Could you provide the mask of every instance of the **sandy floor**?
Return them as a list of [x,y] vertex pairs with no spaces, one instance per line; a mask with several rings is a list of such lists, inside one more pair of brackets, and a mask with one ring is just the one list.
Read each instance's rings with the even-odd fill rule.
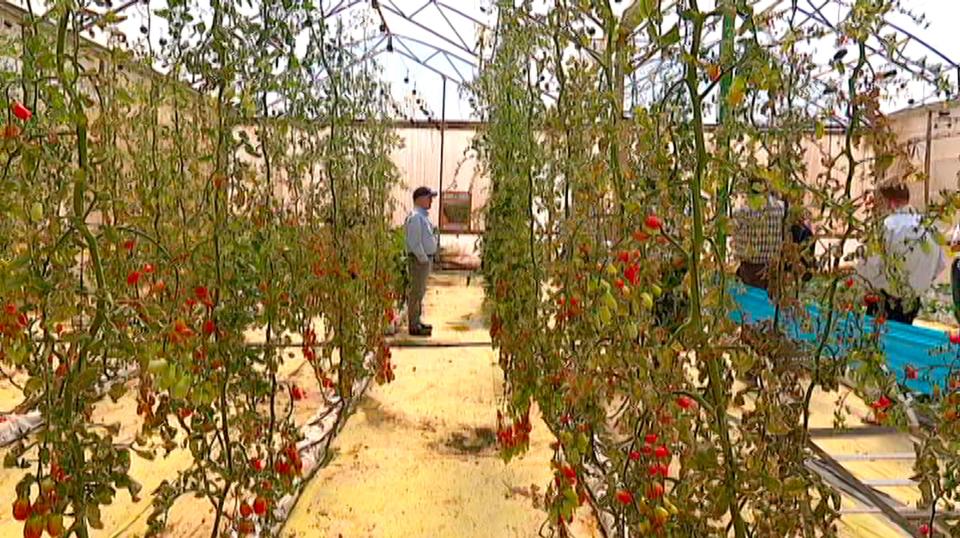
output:
[[[394,349],[396,380],[391,384],[372,388],[334,444],[339,453],[328,467],[321,470],[306,488],[285,529],[284,536],[361,538],[374,537],[500,538],[537,536],[547,514],[534,506],[533,496],[547,485],[552,475],[549,468],[551,435],[542,421],[534,421],[530,451],[521,459],[506,464],[499,458],[495,441],[495,415],[502,377],[490,346],[480,345],[466,347],[410,348]],[[475,284],[467,288],[463,277],[440,276],[433,279],[426,302],[426,319],[434,325],[433,343],[490,341],[480,322],[481,289]],[[583,511],[574,531],[577,537],[599,536],[587,511]]]
[[[284,536],[349,538],[426,536],[435,537],[536,537],[546,514],[534,507],[533,496],[549,482],[550,434],[542,423],[535,421],[529,454],[506,465],[498,458],[494,444],[495,411],[502,378],[491,349],[480,343],[488,340],[481,316],[482,290],[475,284],[467,288],[464,277],[443,276],[432,279],[425,315],[435,326],[431,343],[473,343],[477,346],[395,349],[396,382],[372,389],[335,443],[337,458],[308,485],[285,529]],[[839,455],[912,450],[912,443],[905,433],[816,439],[827,452]],[[868,427],[859,418],[869,413],[865,404],[853,394],[841,395],[817,392],[812,403],[812,427],[829,428],[840,400],[850,427]],[[844,514],[838,525],[839,535],[847,537],[897,537],[906,535],[878,514]],[[878,461],[874,462],[847,462],[843,464],[860,479],[902,479],[910,476],[910,462]],[[902,503],[911,504],[918,497],[915,486],[877,489]],[[583,510],[574,532],[577,537],[598,536],[592,516]],[[863,508],[844,495],[844,509]],[[401,336],[397,341],[426,343]]]
[[[530,452],[506,465],[499,457],[495,441],[495,416],[503,379],[481,315],[483,291],[475,281],[468,286],[464,276],[438,275],[432,279],[426,303],[426,319],[434,324],[434,337],[428,340],[397,336],[394,352],[396,379],[391,385],[373,386],[334,444],[335,458],[309,482],[284,531],[284,536],[329,538],[418,537],[485,538],[536,537],[547,515],[535,502],[550,480],[551,435],[543,423],[534,419]],[[97,537],[143,537],[150,508],[150,493],[163,479],[170,479],[190,464],[189,454],[179,448],[167,457],[148,461],[135,455],[131,474],[144,485],[144,496],[136,503],[123,491],[103,512],[104,530],[91,533]],[[863,402],[851,393],[843,402],[850,427],[867,427],[863,435],[816,437],[817,444],[835,457],[913,451],[911,437],[901,433],[878,435],[858,419],[869,411]],[[210,535],[211,509],[205,501],[185,496],[171,511],[167,537],[205,537]],[[892,537],[905,535],[877,514],[844,514],[838,529],[842,537]],[[296,380],[310,395],[297,410],[297,421],[305,421],[321,404],[313,375],[297,351],[284,364],[280,377]],[[843,465],[861,480],[906,479],[912,474],[912,461],[848,461]],[[115,403],[106,398],[96,406],[97,419],[122,424],[120,439],[131,439],[139,425],[132,393]],[[814,394],[812,427],[831,428],[839,394]],[[23,470],[5,469],[0,475],[0,507],[9,507]],[[876,488],[900,503],[912,505],[919,495],[915,485]],[[589,510],[582,510],[574,525],[575,538],[600,536]],[[22,523],[13,521],[9,509],[0,509],[0,538],[22,535]],[[19,392],[0,381],[0,409],[12,408],[19,400]],[[845,496],[844,509],[864,508]]]

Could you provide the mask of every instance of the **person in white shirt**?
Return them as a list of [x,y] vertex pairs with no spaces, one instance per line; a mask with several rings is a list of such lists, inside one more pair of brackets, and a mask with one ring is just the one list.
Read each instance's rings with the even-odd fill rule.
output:
[[408,310],[408,333],[413,336],[431,336],[433,327],[421,321],[422,309],[422,302],[426,292],[427,279],[431,271],[433,258],[437,251],[438,243],[435,229],[429,218],[429,210],[432,206],[433,199],[438,193],[427,187],[420,187],[413,191],[414,206],[405,223],[406,248],[408,255],[408,263],[410,280],[407,304]]
[[857,270],[858,274],[880,293],[881,301],[868,305],[868,315],[884,314],[889,320],[911,324],[920,310],[920,299],[932,286],[935,280],[946,267],[946,256],[936,240],[934,231],[923,224],[921,215],[909,205],[910,195],[906,185],[899,184],[879,188],[878,193],[890,213],[884,220],[884,232],[883,255],[871,256],[862,262]]
[[950,248],[955,257],[951,265],[950,275],[951,285],[951,294],[953,301],[953,311],[955,319],[960,323],[960,255],[956,255],[960,250],[960,224],[953,228],[949,242]]

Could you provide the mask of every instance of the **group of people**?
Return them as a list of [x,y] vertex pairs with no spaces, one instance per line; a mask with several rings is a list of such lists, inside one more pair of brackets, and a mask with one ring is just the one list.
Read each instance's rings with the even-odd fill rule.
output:
[[[912,324],[921,308],[921,299],[933,285],[946,266],[946,256],[930,228],[924,225],[922,217],[910,204],[910,192],[906,184],[893,184],[877,189],[878,200],[886,214],[883,223],[882,255],[876,254],[864,257],[856,267],[856,273],[876,294],[878,300],[868,303],[868,315],[882,315],[889,320]],[[735,214],[734,252],[739,264],[737,275],[745,284],[769,290],[772,283],[770,277],[775,271],[785,244],[792,242],[800,253],[803,266],[804,279],[809,279],[811,269],[815,266],[814,239],[811,227],[803,221],[790,223],[790,235],[784,234],[786,209],[783,201],[771,195],[763,208],[743,208]]]
[[[884,315],[889,320],[911,324],[921,309],[921,299],[933,285],[947,265],[945,253],[920,215],[910,204],[910,191],[904,183],[881,187],[877,190],[878,198],[887,214],[883,222],[883,255],[876,254],[864,258],[856,268],[856,272],[879,297],[868,305],[868,315]],[[784,200],[770,194],[762,207],[744,207],[734,214],[733,253],[739,263],[737,275],[745,284],[769,290],[775,283],[771,276],[782,278],[783,273],[793,273],[802,281],[809,280],[816,265],[814,233],[810,225],[801,219],[788,223],[788,208]],[[430,220],[429,211],[437,192],[427,187],[420,187],[413,191],[414,208],[405,221],[405,230],[409,277],[407,304],[408,331],[411,336],[431,336],[433,327],[422,321],[422,304],[438,243],[437,231]],[[782,256],[786,244],[791,244],[792,260],[786,263]],[[960,266],[955,262],[954,278],[960,277]],[[959,228],[954,234],[954,241],[960,242]]]

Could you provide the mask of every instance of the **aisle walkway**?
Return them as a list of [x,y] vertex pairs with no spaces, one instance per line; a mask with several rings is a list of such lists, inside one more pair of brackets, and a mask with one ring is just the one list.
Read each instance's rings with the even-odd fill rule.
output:
[[[306,488],[285,529],[284,536],[336,538],[408,537],[497,538],[536,536],[547,515],[535,506],[535,499],[551,480],[549,444],[554,440],[540,420],[534,420],[530,450],[523,459],[506,464],[500,459],[495,442],[495,418],[502,376],[491,348],[481,315],[482,289],[475,283],[468,287],[463,276],[441,275],[432,278],[426,306],[426,319],[434,325],[433,343],[482,343],[456,347],[394,349],[395,382],[372,388],[335,443],[335,459],[317,474]],[[583,511],[573,533],[578,538],[597,536],[588,511]]]

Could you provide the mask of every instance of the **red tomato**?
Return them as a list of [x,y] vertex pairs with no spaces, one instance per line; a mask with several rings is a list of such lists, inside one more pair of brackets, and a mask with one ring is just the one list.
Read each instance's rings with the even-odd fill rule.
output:
[[268,506],[268,500],[261,496],[258,496],[255,500],[253,505],[253,509],[255,513],[259,516],[263,515],[267,512]]
[[24,521],[28,519],[32,512],[29,499],[21,497],[16,500],[13,504],[13,514],[16,521]]
[[32,116],[32,112],[25,106],[21,102],[15,101],[12,106],[12,111],[15,116],[19,119],[23,121],[29,121]]

